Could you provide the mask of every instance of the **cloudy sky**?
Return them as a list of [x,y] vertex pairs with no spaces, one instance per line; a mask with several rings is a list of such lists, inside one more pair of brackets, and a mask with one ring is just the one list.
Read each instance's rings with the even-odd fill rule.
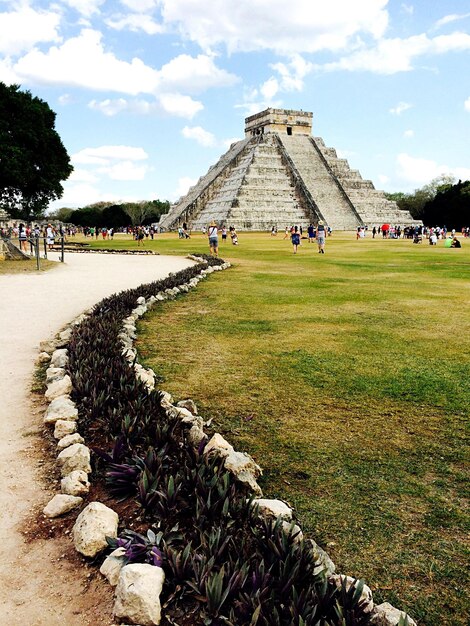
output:
[[269,107],[313,111],[313,135],[322,137],[378,188],[388,191],[411,191],[445,172],[463,179],[470,179],[470,4],[464,0],[213,0],[0,0],[0,81],[19,84],[46,101],[57,114],[56,127],[76,169],[65,185],[65,195],[55,206],[80,206],[101,200],[176,199],[215,162],[233,141],[244,137],[244,117]]

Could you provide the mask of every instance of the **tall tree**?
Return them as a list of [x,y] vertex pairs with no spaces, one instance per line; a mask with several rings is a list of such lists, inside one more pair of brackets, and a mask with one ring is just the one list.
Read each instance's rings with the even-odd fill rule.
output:
[[50,201],[60,198],[64,192],[61,182],[67,179],[73,170],[68,154],[55,128],[55,114],[46,102],[32,95],[29,91],[21,91],[18,85],[8,86],[0,82],[0,207],[6,210],[14,217],[26,220],[44,213]]

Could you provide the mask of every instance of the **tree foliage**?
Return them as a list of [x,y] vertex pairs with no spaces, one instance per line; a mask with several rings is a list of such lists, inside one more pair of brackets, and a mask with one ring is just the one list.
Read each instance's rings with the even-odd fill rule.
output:
[[454,185],[445,185],[439,188],[434,198],[426,203],[423,212],[423,221],[428,225],[444,225],[450,229],[454,228],[460,230],[464,227],[470,226],[470,181],[460,181]]
[[454,183],[456,179],[451,175],[444,174],[433,179],[426,185],[421,188],[417,189],[412,193],[405,193],[401,192],[393,193],[387,193],[386,196],[388,199],[393,200],[397,203],[400,209],[409,211],[414,219],[423,219],[423,213],[425,205],[434,199],[437,193],[440,189],[445,188]]
[[108,202],[98,202],[76,210],[72,211],[67,221],[79,226],[120,228],[130,225],[150,224],[158,221],[161,214],[167,212],[170,207],[169,201],[152,200],[138,202],[115,204]]
[[32,95],[29,91],[22,92],[17,84],[8,86],[0,82],[0,207],[7,211],[14,217],[26,220],[44,213],[50,201],[60,198],[63,193],[62,181],[66,180],[73,170],[68,154],[55,128],[55,114],[46,102]]

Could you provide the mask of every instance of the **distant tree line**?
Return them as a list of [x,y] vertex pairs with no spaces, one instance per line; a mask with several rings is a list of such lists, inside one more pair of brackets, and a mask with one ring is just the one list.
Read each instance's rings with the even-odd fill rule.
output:
[[132,202],[116,204],[109,202],[99,202],[82,207],[78,209],[62,208],[49,215],[50,219],[55,219],[78,226],[119,228],[131,225],[135,226],[140,225],[147,225],[158,221],[161,215],[168,212],[170,208],[169,201],[152,200],[148,201]]
[[421,188],[416,190],[412,193],[386,193],[387,198],[396,201],[400,209],[408,210],[415,219],[421,219],[427,226],[440,225],[459,230],[470,225],[470,181],[459,181],[455,184],[455,177],[447,175],[442,175]]

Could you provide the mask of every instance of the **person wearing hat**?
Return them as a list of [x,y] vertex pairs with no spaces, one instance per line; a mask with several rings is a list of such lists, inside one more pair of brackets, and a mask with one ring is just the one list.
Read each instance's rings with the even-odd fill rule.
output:
[[319,220],[318,223],[316,235],[317,242],[318,248],[318,253],[324,254],[325,250],[324,251],[325,246],[326,234],[326,228],[324,222],[321,220]]
[[208,233],[210,252],[212,256],[218,256],[218,231],[216,223],[213,219],[210,224],[208,229]]

